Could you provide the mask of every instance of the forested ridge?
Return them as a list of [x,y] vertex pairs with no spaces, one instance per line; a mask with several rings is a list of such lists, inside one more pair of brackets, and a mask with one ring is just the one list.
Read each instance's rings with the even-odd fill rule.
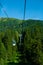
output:
[[[12,65],[10,64],[14,65],[14,63],[28,63],[30,65],[43,65],[43,20],[30,20],[32,19],[28,20],[22,20],[11,18],[0,18],[0,65]],[[22,31],[22,41],[21,40],[22,45],[20,47],[20,42],[19,33],[20,35]],[[13,46],[13,40],[17,41],[16,42],[16,44],[17,45]],[[22,28],[23,29],[23,33],[22,30]]]

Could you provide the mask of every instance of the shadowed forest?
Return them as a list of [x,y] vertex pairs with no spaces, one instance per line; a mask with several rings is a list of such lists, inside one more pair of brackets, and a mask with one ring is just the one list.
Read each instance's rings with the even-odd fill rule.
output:
[[[18,63],[28,63],[28,65],[43,65],[43,21],[41,20],[30,20],[32,19],[28,20],[22,20],[11,18],[0,18],[0,65],[15,65],[16,63],[20,64]],[[21,32],[22,32],[22,36],[21,41],[22,44],[20,44],[20,36]],[[23,33],[22,31],[23,30]]]

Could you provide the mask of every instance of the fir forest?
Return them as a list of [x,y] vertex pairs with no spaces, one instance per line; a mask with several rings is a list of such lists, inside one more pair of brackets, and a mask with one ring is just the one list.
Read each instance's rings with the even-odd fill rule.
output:
[[[9,17],[7,13],[3,8],[3,5],[0,1],[0,11],[2,7],[4,14],[8,17],[4,17],[2,14],[3,17],[1,17],[1,12],[0,15],[0,65],[14,65],[19,64],[17,65],[21,64],[25,65],[24,64],[28,65],[26,64],[31,65],[43,65],[43,20],[39,19],[25,19],[26,17],[26,5],[28,4],[25,2],[29,0],[24,0],[24,4],[23,9],[24,7],[23,19],[13,18],[15,17]],[[5,1],[3,0],[2,0],[3,2]],[[16,1],[18,0],[13,0]],[[41,0],[40,1],[41,3]],[[12,13],[13,15],[13,12]]]

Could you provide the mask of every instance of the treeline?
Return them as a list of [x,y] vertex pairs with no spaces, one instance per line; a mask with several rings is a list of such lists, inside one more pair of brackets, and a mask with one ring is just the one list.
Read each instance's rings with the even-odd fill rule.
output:
[[[13,46],[13,38],[16,41],[16,43],[18,42],[18,32],[17,31],[9,30],[9,29],[6,31],[5,32],[0,32],[0,63],[1,65],[6,65],[6,63],[9,63],[9,62],[15,62],[15,63],[18,63],[19,60],[19,57],[18,56],[19,56],[19,52],[17,51],[17,43],[16,46]],[[16,59],[18,59],[16,60]],[[17,60],[18,60],[18,61]]]
[[[3,65],[5,65],[5,63],[13,62],[16,63],[29,63],[31,65],[43,65],[43,34],[41,28],[38,26],[33,27],[32,29],[28,28],[27,27],[23,33],[22,32],[23,36],[22,34],[23,39],[22,40],[22,44],[20,48],[19,42],[19,33],[16,31],[7,30],[6,32],[1,32],[0,35],[0,59],[1,59],[0,63]],[[16,40],[16,46],[13,47],[12,43],[13,45],[12,39]],[[18,46],[17,47],[17,45],[18,45]],[[20,52],[19,50],[20,49]]]
[[[28,63],[29,65],[43,65],[43,26],[42,26],[43,24],[40,24],[41,22],[40,23],[39,22],[37,23],[35,22],[35,24],[31,22],[30,23],[32,23],[31,26],[28,26],[29,24],[27,24],[27,22],[25,22],[26,24],[24,25],[24,22],[23,22],[23,25],[24,27],[23,27],[23,32],[22,32],[22,40],[21,41],[22,44],[20,45],[20,38],[19,36],[21,31],[21,28],[18,29],[11,29],[11,28],[7,29],[7,30],[3,31],[0,32],[0,65],[7,65],[8,64],[9,65],[10,63]],[[15,40],[16,41],[16,45],[15,46],[13,46],[13,40]],[[26,26],[26,25],[28,25]],[[34,22],[34,21],[33,21]],[[29,23],[29,22],[28,23]],[[43,23],[43,22],[42,22]],[[34,25],[33,25],[34,24]]]
[[24,46],[24,56],[23,54],[24,58],[24,62],[23,60],[24,63],[29,63],[31,65],[43,65],[43,34],[40,26],[36,26],[31,29],[29,28],[26,29],[24,33],[25,33],[23,44]]

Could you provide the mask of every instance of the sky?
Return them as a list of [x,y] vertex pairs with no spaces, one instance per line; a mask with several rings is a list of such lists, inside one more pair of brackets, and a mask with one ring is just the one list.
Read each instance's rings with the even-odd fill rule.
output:
[[[24,11],[24,0],[0,0],[0,3],[2,3],[3,7],[2,9],[0,5],[0,17],[7,17],[4,12],[3,9],[7,12],[8,16],[8,17],[12,18],[23,19]],[[43,0],[26,0],[26,8],[25,19],[37,19],[35,20],[39,19],[37,20],[43,20]]]

